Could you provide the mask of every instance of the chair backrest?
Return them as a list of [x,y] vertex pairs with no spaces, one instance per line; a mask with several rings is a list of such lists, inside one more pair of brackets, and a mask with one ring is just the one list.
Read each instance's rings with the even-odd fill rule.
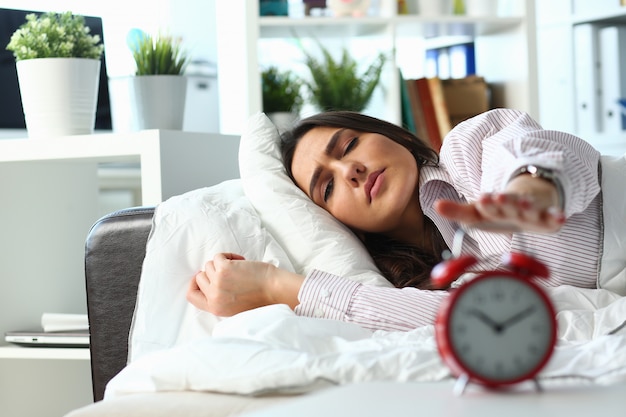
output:
[[90,330],[90,345],[92,380],[94,402],[103,399],[106,383],[124,368],[127,362],[129,332],[136,302],[137,290],[146,249],[146,243],[151,230],[154,207],[134,207],[115,212],[104,216],[93,225],[86,240],[85,251],[85,271],[88,315]]

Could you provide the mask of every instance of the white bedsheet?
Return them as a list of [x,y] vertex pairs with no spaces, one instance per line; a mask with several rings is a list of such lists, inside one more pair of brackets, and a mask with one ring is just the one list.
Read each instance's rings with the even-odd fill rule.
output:
[[[407,332],[371,332],[349,323],[296,316],[286,305],[276,305],[249,311],[221,321],[215,327],[212,335],[142,357],[128,366],[109,383],[104,399],[139,392],[176,391],[186,390],[246,394],[304,392],[333,384],[343,384],[378,380],[403,381],[439,381],[450,377],[448,370],[438,357],[432,325]],[[540,374],[540,379],[552,383],[607,384],[626,381],[626,299],[605,290],[586,290],[570,287],[549,290],[558,310],[559,342],[551,360]]]

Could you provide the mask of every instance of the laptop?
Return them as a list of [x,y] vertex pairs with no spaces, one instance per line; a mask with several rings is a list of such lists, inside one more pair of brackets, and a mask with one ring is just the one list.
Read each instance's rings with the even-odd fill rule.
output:
[[45,332],[42,330],[36,330],[34,331],[9,331],[5,332],[5,341],[21,346],[38,347],[89,347],[90,336],[88,330],[80,330],[49,332]]

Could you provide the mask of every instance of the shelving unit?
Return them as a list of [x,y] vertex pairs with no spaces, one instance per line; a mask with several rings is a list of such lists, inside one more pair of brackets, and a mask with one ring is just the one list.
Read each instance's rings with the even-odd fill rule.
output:
[[56,360],[90,360],[90,352],[88,348],[50,348],[7,346],[0,346],[0,359],[33,359]]
[[626,7],[620,5],[618,0],[613,1],[601,0],[591,8],[587,7],[584,13],[576,9],[577,1],[565,0],[554,0],[549,2],[537,2],[536,12],[539,73],[538,87],[539,109],[539,119],[544,128],[559,130],[575,133],[589,142],[603,154],[620,155],[626,153],[626,132],[616,134],[582,128],[577,122],[577,99],[575,54],[577,47],[574,40],[574,29],[576,25],[591,23],[602,26],[619,25],[626,25]]
[[216,2],[218,45],[218,65],[221,115],[220,124],[222,133],[239,133],[248,116],[262,110],[260,72],[264,64],[286,65],[296,69],[301,75],[308,74],[302,65],[303,55],[298,53],[298,41],[305,49],[313,39],[323,40],[325,46],[347,45],[357,58],[366,62],[374,50],[391,54],[391,59],[381,78],[381,87],[365,112],[399,124],[401,119],[399,67],[407,78],[424,71],[424,56],[426,47],[456,38],[475,42],[477,73],[485,77],[492,87],[492,104],[525,110],[534,116],[538,115],[536,45],[535,36],[535,2],[531,0],[516,0],[517,12],[511,16],[467,16],[445,15],[437,16],[397,15],[394,1],[382,0],[379,16],[353,17],[259,17],[258,2]]
[[[102,186],[101,171],[119,166],[135,165],[141,205],[155,205],[168,198],[194,189],[213,185],[225,180],[239,177],[238,160],[239,137],[216,134],[150,130],[124,134],[104,134],[44,139],[0,139],[0,193],[2,200],[0,210],[0,335],[9,330],[39,328],[42,312],[86,314],[86,300],[84,270],[84,245],[89,229],[99,218],[99,191]],[[29,348],[7,345],[3,338],[0,342],[0,416],[58,416],[92,401],[89,349]]]

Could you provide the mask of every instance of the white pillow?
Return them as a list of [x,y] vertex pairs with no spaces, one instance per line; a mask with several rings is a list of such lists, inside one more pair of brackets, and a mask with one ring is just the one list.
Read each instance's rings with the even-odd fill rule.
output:
[[280,138],[276,128],[265,114],[257,113],[249,118],[245,131],[240,140],[239,159],[240,174],[245,194],[259,214],[264,225],[281,246],[287,251],[293,265],[298,273],[305,275],[312,269],[318,269],[371,285],[392,286],[380,273],[369,254],[361,242],[349,229],[332,217],[329,213],[312,202],[288,177],[282,163],[279,146]]
[[213,326],[219,319],[207,312],[198,310],[186,301],[185,296],[190,279],[218,252],[231,252],[240,254],[249,259],[262,260],[293,271],[291,264],[285,253],[262,226],[259,218],[243,193],[240,180],[230,180],[214,186],[196,190],[171,198],[157,206],[153,220],[153,227],[149,238],[138,290],[137,299],[129,341],[129,363],[150,352],[163,349],[211,334]]

